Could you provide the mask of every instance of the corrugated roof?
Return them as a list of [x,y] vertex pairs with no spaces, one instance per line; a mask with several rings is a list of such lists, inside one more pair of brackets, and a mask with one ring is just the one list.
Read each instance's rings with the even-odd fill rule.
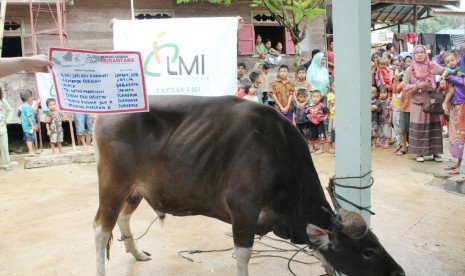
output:
[[[435,1],[427,0],[423,1],[419,0],[408,0],[404,1],[394,0],[379,0],[377,1],[371,1],[371,6],[372,10],[371,15],[371,22],[372,26],[379,25],[386,25],[379,28],[378,29],[394,26],[400,24],[413,23],[415,19],[415,13],[417,21],[438,15],[438,13],[453,12],[458,15],[460,15],[458,7],[461,1]],[[376,28],[372,27],[374,31]]]

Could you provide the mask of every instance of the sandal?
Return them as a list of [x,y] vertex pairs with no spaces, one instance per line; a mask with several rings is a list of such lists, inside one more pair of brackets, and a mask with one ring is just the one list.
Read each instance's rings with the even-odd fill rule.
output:
[[398,146],[391,151],[394,153],[396,153],[400,151],[401,150],[401,146]]
[[460,169],[458,168],[450,170],[448,174],[451,175],[458,175],[460,173]]
[[382,148],[385,149],[389,148],[389,145],[383,145]]
[[416,159],[417,162],[424,162],[425,160],[423,156],[417,156]]
[[454,170],[458,168],[457,166],[453,165],[449,166],[447,166],[443,169],[446,170]]
[[407,154],[407,150],[400,150],[395,153],[397,156],[401,156]]

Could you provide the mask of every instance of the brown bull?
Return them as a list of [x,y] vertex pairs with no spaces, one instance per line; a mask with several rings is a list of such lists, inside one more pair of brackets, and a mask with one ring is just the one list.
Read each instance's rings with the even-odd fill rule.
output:
[[347,275],[404,275],[402,268],[390,257],[373,233],[369,231],[360,216],[342,209],[337,209],[338,219],[332,216],[330,206],[326,199],[306,144],[301,135],[289,121],[270,107],[231,97],[160,96],[150,99],[150,112],[144,113],[102,116],[98,120],[94,134],[98,146],[99,206],[94,222],[97,256],[97,275],[105,275],[105,247],[108,254],[111,231],[118,222],[127,252],[131,252],[137,260],[148,260],[149,255],[138,248],[133,239],[129,224],[130,217],[143,197],[161,218],[166,212],[178,216],[205,215],[232,224],[238,275],[248,275],[248,264],[251,254],[255,234],[263,235],[272,231],[278,236],[298,244],[312,244],[335,269]]

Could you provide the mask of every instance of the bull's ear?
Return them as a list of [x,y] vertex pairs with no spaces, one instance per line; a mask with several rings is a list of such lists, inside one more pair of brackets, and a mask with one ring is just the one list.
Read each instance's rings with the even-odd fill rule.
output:
[[312,224],[308,224],[306,230],[308,236],[311,243],[316,245],[319,249],[327,249],[330,245],[330,240],[327,231],[318,227],[318,226]]

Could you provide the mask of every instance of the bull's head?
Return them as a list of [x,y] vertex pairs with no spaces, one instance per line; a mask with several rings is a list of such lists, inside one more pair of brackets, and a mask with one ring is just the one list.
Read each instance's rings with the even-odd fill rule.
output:
[[307,225],[307,233],[311,242],[328,263],[337,271],[346,275],[368,276],[373,275],[388,276],[405,276],[404,271],[383,247],[374,233],[368,229],[366,223],[360,214],[354,212],[346,211],[338,205],[331,190],[330,194],[336,209],[336,216],[331,213],[332,217],[333,231],[328,231],[311,224]]

